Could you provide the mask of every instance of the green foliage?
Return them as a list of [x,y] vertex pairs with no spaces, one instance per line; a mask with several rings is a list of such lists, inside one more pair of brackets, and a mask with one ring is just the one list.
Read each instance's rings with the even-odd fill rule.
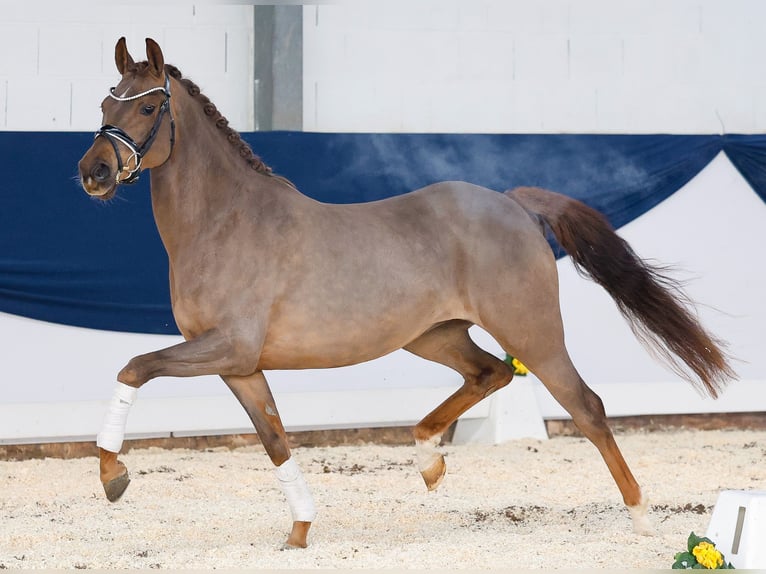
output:
[[[716,550],[713,541],[706,537],[697,536],[694,532],[691,532],[687,541],[687,551],[681,552],[675,554],[672,569],[735,569],[730,563],[726,563],[725,559],[720,551]],[[706,548],[708,554],[719,555],[722,563],[711,568],[699,562],[695,554],[696,549],[702,557],[699,559],[705,562],[705,552],[700,550]]]

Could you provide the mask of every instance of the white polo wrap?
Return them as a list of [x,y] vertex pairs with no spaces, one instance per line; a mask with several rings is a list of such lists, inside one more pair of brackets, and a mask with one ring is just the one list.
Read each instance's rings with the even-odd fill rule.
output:
[[281,465],[275,468],[275,472],[290,507],[293,521],[313,522],[317,514],[312,496],[310,492],[300,469],[294,459],[290,458]]
[[105,417],[101,431],[97,437],[97,445],[105,450],[115,453],[119,453],[123,442],[128,415],[131,407],[136,397],[138,389],[118,382],[115,389],[113,396],[109,405],[109,409]]

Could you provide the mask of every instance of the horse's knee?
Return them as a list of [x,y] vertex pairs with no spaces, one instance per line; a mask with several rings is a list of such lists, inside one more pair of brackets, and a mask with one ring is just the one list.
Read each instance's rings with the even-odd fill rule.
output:
[[140,365],[136,359],[136,358],[130,360],[126,366],[117,374],[117,381],[124,384],[136,388],[138,388],[149,379],[143,374]]

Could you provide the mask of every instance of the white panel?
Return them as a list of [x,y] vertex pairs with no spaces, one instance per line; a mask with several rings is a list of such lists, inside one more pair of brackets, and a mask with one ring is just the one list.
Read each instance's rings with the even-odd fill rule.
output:
[[[249,35],[252,30],[252,6],[187,5],[182,3],[152,4],[150,19],[145,14],[147,5],[139,3],[124,5],[60,2],[45,3],[43,9],[36,3],[9,2],[0,5],[0,78],[9,80],[9,120],[3,128],[25,130],[94,130],[92,100],[95,85],[100,81],[103,93],[118,80],[114,64],[114,46],[119,37],[126,36],[131,53],[137,61],[145,59],[145,37],[151,37],[161,44],[168,63],[175,64],[211,94],[211,99],[223,108],[234,126],[246,130],[252,125],[251,110],[252,49]],[[27,93],[49,84],[51,91],[44,100],[34,94],[24,100],[15,96],[21,78],[33,77],[28,83]],[[68,92],[64,94],[55,79],[65,79],[70,83],[73,96],[71,113]],[[227,36],[232,52],[227,54]]]
[[754,111],[754,117],[755,125],[766,125],[766,85],[753,87],[752,96],[755,102]]
[[64,24],[57,26],[42,26],[40,30],[39,55],[39,74],[43,77],[64,77],[70,79],[74,76],[91,75],[100,73],[102,69],[101,37],[98,28],[92,25],[70,24]]
[[232,127],[240,131],[250,130],[254,124],[254,93],[252,80],[253,76],[253,33],[252,28],[231,28],[227,30],[227,58],[225,75],[227,86],[224,96],[220,104],[217,104],[229,121]]
[[513,0],[509,2],[500,2],[496,1],[490,2],[486,8],[488,12],[487,20],[489,30],[499,30],[535,36],[542,34],[544,29],[543,7],[541,2],[526,2]]
[[320,82],[316,85],[317,117],[316,122],[318,130],[341,131],[366,131],[377,132],[396,131],[401,129],[400,116],[402,87],[389,83],[355,82],[353,76],[344,81]]
[[710,89],[707,95],[712,113],[717,120],[716,132],[740,133],[749,131],[751,125],[755,125],[757,115],[758,103],[756,94],[753,90],[742,91],[741,83],[732,82],[728,83],[722,83]]
[[[757,59],[766,49],[766,37],[756,29],[764,6],[752,0],[725,3],[714,0],[623,0],[619,1],[593,0],[534,2],[519,0],[483,0],[479,2],[458,2],[455,17],[452,3],[428,17],[430,2],[409,2],[400,12],[392,8],[385,15],[375,3],[317,7],[305,21],[311,28],[304,39],[306,81],[304,94],[307,128],[325,130],[373,131],[387,125],[388,129],[473,132],[485,129],[483,122],[430,113],[436,100],[444,111],[462,107],[467,98],[465,91],[444,91],[445,83],[504,82],[513,91],[518,112],[511,117],[504,108],[492,110],[503,119],[494,131],[521,132],[597,131],[616,132],[708,133],[722,129],[716,114],[726,113],[725,128],[748,133],[764,131],[760,100],[742,96],[766,84],[766,70]],[[357,84],[370,83],[370,89],[359,87],[355,95],[365,95],[388,83],[406,83],[413,98],[399,107],[401,115],[382,123],[374,102],[353,101],[357,109],[326,99],[315,100],[314,87],[317,81],[326,93],[338,93],[351,75]],[[429,40],[422,46],[409,36],[411,32]],[[389,113],[397,113],[390,102],[379,104]],[[457,46],[457,71],[449,70]],[[734,84],[741,95],[720,88]]]
[[491,0],[473,0],[470,2],[458,2],[457,7],[457,25],[460,30],[485,31],[490,27],[490,21],[489,17]]
[[7,104],[8,80],[0,80],[0,128],[7,128]]
[[711,101],[712,94],[705,90],[690,91],[685,87],[671,82],[662,86],[626,83],[604,84],[597,88],[597,112],[596,127],[598,132],[617,133],[656,133],[662,130],[661,126],[674,126],[674,131],[680,133],[716,133],[721,131],[721,125]]
[[42,76],[26,77],[18,77],[8,79],[7,112],[7,130],[33,130],[48,131],[67,130],[71,129],[70,118],[71,82],[65,79],[47,78]]
[[[220,27],[173,28],[166,31],[163,49],[169,62],[175,62],[184,75],[199,85],[202,91],[219,109],[227,118],[235,129],[244,130],[249,129],[252,105],[252,93],[249,86],[252,75],[249,58],[235,57],[229,60],[227,54],[227,42],[230,34],[233,46],[245,47],[250,45],[237,29],[229,32]],[[238,68],[227,72],[229,61]]]
[[766,18],[766,4],[760,0],[735,0],[724,2],[713,0],[699,1],[700,7],[700,32],[706,35],[711,32],[722,32],[732,37],[743,36],[750,38],[755,38],[763,35],[763,23]]
[[387,0],[383,2],[367,2],[366,8],[368,12],[364,20],[369,28],[383,30],[415,30],[419,31],[456,29],[458,10],[458,0]]
[[543,130],[550,132],[560,132],[581,133],[590,131],[589,126],[595,125],[597,114],[597,90],[591,86],[569,81],[571,82],[551,82],[546,90],[542,91],[543,109],[543,115],[541,123]]
[[352,29],[361,25],[356,20],[359,15],[364,21],[369,20],[368,7],[365,3],[347,3],[339,4],[320,4],[314,7],[308,7],[312,18],[310,23],[317,27],[321,27],[324,31],[341,32],[347,29]]
[[217,25],[224,26],[229,29],[240,27],[246,29],[252,29],[252,24],[254,15],[253,6],[246,3],[222,3],[198,2],[188,8],[193,13],[193,20],[195,24],[212,25]]
[[570,79],[584,87],[596,83],[601,84],[615,81],[621,77],[623,65],[623,45],[622,38],[616,35],[600,35],[596,36],[572,36],[569,41],[570,59]]
[[9,24],[4,21],[0,26],[0,76],[23,76],[37,74],[38,66],[38,27],[33,24]]
[[[101,78],[96,79],[82,79],[72,84],[72,106],[71,110],[72,122],[72,129],[95,132],[102,123],[102,113],[100,107],[101,103],[107,95],[110,84]],[[114,78],[112,84],[116,83],[118,78]]]
[[703,58],[702,53],[703,42],[700,36],[665,36],[655,34],[651,35],[629,35],[624,37],[624,64],[623,75],[626,82],[637,85],[663,86],[670,83],[687,85],[702,81]]
[[723,32],[718,32],[705,35],[702,51],[702,58],[705,64],[706,79],[712,84],[712,80],[720,82],[739,82],[749,83],[749,78],[752,70],[753,62],[749,57],[756,46],[739,35],[730,35]]
[[[760,65],[760,55],[766,51],[766,38],[761,29],[766,4],[757,0],[722,2],[718,0],[549,0],[541,3],[524,0],[484,0],[473,2],[428,0],[399,1],[395,4],[368,2],[304,7],[304,98],[306,125],[308,129],[368,131],[380,129],[477,132],[486,122],[429,115],[429,105],[438,99],[443,109],[461,108],[467,99],[466,91],[443,92],[444,84],[502,83],[531,104],[526,112],[508,116],[505,109],[495,108],[495,115],[505,118],[496,131],[607,131],[707,133],[720,130],[719,113],[727,130],[759,134],[765,128],[760,97],[741,98],[766,84],[766,67]],[[162,3],[151,6],[152,18],[145,18],[143,4],[46,3],[43,11],[34,3],[13,2],[0,5],[0,75],[13,82],[21,75],[68,78],[79,95],[89,93],[77,85],[104,74],[113,82],[113,42],[125,34],[135,57],[143,59],[143,39],[149,35],[161,43],[169,60],[200,84],[239,130],[252,126],[250,43],[241,33],[252,30],[252,6],[236,5]],[[414,102],[380,104],[373,99],[347,117],[348,106],[314,99],[315,82],[336,94],[352,79],[360,86],[352,103],[383,86],[400,85],[399,99],[413,93]],[[567,109],[567,101],[592,89],[600,90],[598,116],[591,117],[589,104],[582,115],[559,114],[568,123],[552,127],[550,109]],[[78,123],[86,106],[75,99],[72,129],[92,129]],[[48,129],[37,119],[28,126],[8,121],[18,129]],[[558,94],[552,92],[563,79],[575,84]],[[621,108],[640,111],[622,118],[614,112]],[[535,105],[538,94],[547,94],[548,105]],[[220,78],[221,61],[232,77]],[[28,117],[24,109],[15,109],[16,118]],[[393,115],[381,123],[381,108]],[[624,70],[617,62],[623,44]],[[62,129],[60,118],[51,129]]]
[[[426,131],[449,131],[460,132],[469,129],[482,133],[502,133],[507,131],[510,126],[514,125],[516,101],[509,85],[503,82],[478,81],[468,83],[456,82],[440,85],[440,93],[450,94],[451,98],[433,97],[425,115],[414,110],[410,110],[413,116],[425,116],[429,120]],[[406,97],[405,106],[410,103],[411,97]],[[418,121],[416,117],[412,121]]]
[[532,133],[544,131],[544,112],[546,108],[545,99],[548,89],[535,82],[515,81],[512,86],[512,99],[513,103],[512,114],[512,119],[507,126],[509,132],[523,133],[527,132]]
[[569,37],[560,33],[560,35],[536,36],[516,36],[514,40],[514,79],[518,81],[535,81],[544,86],[553,81],[560,82],[569,79]]
[[453,76],[457,71],[457,48],[454,33],[437,31],[405,31],[365,30],[346,35],[345,56],[345,66],[332,66],[335,73],[342,72],[345,77],[352,73],[355,78],[371,73],[379,82],[406,83],[423,83]]
[[646,34],[650,33],[675,34],[698,33],[700,26],[700,3],[705,2],[714,2],[718,0],[674,0],[670,2],[663,0],[577,0],[570,3],[570,25],[572,34],[609,34],[618,31],[628,34]]
[[501,81],[507,85],[513,76],[513,37],[508,33],[482,30],[463,32],[457,36],[457,72],[460,83],[467,83],[466,87],[471,88],[470,83],[477,82],[487,83]]
[[[165,38],[165,43],[162,47],[164,54],[173,55],[173,60],[180,69],[187,75],[193,76],[196,70],[199,76],[203,69],[206,77],[215,77],[225,72],[225,54],[226,50],[225,37],[225,30],[220,27],[203,27],[199,26],[192,28],[175,27],[166,29]],[[195,80],[204,91],[210,91],[213,82],[208,80],[205,85],[201,85],[202,80]]]

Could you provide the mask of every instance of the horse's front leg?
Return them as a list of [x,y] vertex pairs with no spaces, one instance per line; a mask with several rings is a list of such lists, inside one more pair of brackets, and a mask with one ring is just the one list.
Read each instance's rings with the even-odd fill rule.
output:
[[301,470],[291,455],[285,431],[274,400],[266,379],[262,371],[246,376],[226,376],[222,377],[244,408],[254,425],[260,440],[270,458],[276,467],[275,472],[290,507],[293,523],[291,532],[286,542],[287,548],[305,548],[307,544],[307,535],[310,527],[316,516],[314,501],[303,477]]
[[255,372],[260,346],[252,338],[248,341],[233,338],[213,329],[196,338],[162,350],[134,357],[118,374],[118,381],[102,429],[97,438],[100,461],[100,478],[109,501],[114,502],[120,498],[130,482],[127,469],[117,456],[122,446],[128,415],[138,388],[150,379],[160,376],[171,376],[182,377],[223,373],[242,374]]

